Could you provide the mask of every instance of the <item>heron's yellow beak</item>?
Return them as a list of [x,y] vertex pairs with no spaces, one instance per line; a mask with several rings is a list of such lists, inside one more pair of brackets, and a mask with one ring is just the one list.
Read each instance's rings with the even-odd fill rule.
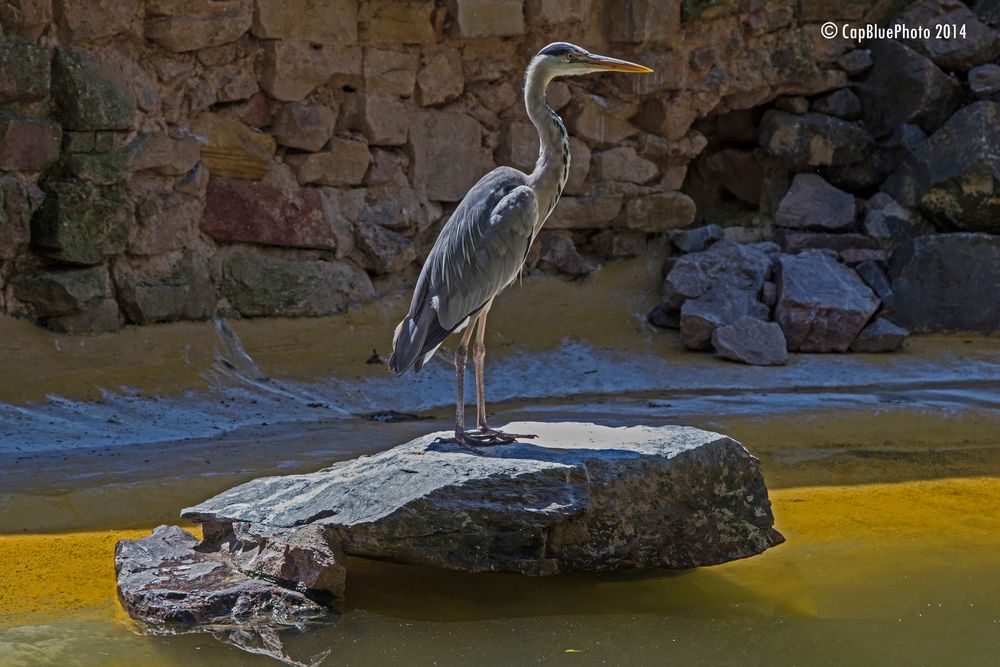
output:
[[587,59],[588,63],[602,70],[609,71],[637,73],[648,73],[653,71],[652,69],[632,62],[594,54],[590,54]]

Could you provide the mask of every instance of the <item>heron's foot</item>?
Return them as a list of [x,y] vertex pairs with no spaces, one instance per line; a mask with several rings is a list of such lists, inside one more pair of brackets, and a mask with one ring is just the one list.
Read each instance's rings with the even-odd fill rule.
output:
[[476,437],[485,437],[497,439],[499,444],[510,444],[520,439],[535,439],[538,435],[530,434],[518,434],[508,433],[483,425],[470,434]]

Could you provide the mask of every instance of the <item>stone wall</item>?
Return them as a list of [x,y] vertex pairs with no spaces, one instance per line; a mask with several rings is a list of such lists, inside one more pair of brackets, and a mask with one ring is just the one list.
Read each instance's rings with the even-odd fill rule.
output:
[[557,82],[550,87],[549,102],[564,116],[572,137],[573,164],[565,195],[529,258],[533,269],[582,275],[606,260],[640,254],[666,231],[692,224],[696,204],[682,191],[691,162],[707,146],[705,119],[760,106],[779,96],[814,95],[846,86],[851,65],[838,60],[853,45],[819,37],[822,21],[887,16],[900,2],[836,2],[819,0],[216,0],[0,0],[0,310],[67,332],[109,331],[131,324],[226,316],[322,316],[409,286],[447,214],[482,174],[500,163],[531,169],[538,143],[524,112],[520,93],[523,70],[533,53],[557,38],[650,65],[656,72],[648,76],[601,75]]

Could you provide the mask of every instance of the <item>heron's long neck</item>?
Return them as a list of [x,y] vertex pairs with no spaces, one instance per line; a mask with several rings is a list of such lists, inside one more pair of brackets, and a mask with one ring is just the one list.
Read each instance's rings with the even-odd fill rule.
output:
[[539,156],[533,171],[529,176],[529,184],[534,190],[538,199],[540,217],[538,223],[539,228],[554,208],[564,187],[568,177],[570,162],[570,152],[568,135],[562,120],[546,103],[545,90],[553,76],[533,62],[526,73],[525,102],[528,115],[538,132],[540,145]]

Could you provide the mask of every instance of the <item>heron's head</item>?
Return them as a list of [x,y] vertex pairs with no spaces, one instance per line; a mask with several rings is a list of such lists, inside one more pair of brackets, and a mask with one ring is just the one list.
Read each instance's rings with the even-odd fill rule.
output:
[[647,67],[627,61],[591,53],[583,48],[567,42],[555,42],[543,48],[534,58],[536,66],[544,67],[547,72],[553,77],[564,76],[573,76],[606,71],[613,72],[646,73],[654,71]]

